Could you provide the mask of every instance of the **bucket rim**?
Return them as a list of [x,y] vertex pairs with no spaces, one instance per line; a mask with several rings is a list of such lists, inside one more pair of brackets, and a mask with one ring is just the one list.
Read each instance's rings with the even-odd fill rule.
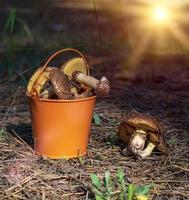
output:
[[27,95],[29,99],[31,99],[35,97],[40,101],[45,102],[59,103],[63,102],[62,103],[64,102],[65,103],[77,102],[88,101],[94,99],[96,99],[96,94],[95,96],[79,99],[73,99],[69,100],[57,99],[46,99],[35,96],[37,95],[29,96]]

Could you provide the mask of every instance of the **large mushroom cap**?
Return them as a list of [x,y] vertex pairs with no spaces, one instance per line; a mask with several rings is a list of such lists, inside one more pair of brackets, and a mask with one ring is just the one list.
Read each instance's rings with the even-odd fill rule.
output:
[[122,140],[128,144],[129,144],[130,139],[133,134],[137,129],[145,131],[147,135],[147,140],[155,144],[158,150],[164,152],[162,153],[166,153],[166,145],[164,139],[164,132],[163,128],[159,122],[155,119],[147,115],[141,114],[132,114],[124,117],[119,127],[119,130],[118,137]]
[[118,136],[119,138],[120,139],[127,144],[129,144],[131,138],[133,134],[136,129],[136,128],[127,123],[127,120],[124,118],[121,122],[119,126]]
[[[68,76],[71,81],[72,77],[72,74],[76,71],[78,71],[84,74],[88,75],[89,73],[88,69],[87,68],[87,64],[83,58],[79,57],[75,57],[70,59],[66,62],[60,67],[60,70],[64,72],[64,74]],[[77,90],[76,87],[73,87],[71,90],[71,92],[75,95],[77,94]]]
[[48,80],[49,79],[49,75],[51,70],[55,68],[51,67],[47,67],[42,73],[42,67],[39,67],[34,73],[30,79],[27,87],[27,91],[28,95],[31,95],[32,90],[35,84],[36,84],[36,86],[35,90],[37,91],[38,95],[39,95],[45,84]]
[[68,61],[63,64],[60,68],[60,70],[64,72],[64,74],[66,74],[70,79],[72,76],[73,72],[77,71],[81,72],[85,74],[88,74],[88,70],[86,65],[87,65],[84,60],[83,58],[77,57],[75,58],[69,59]]
[[160,132],[162,131],[162,127],[161,126],[157,121],[158,120],[153,119],[153,118],[143,114],[139,114],[141,115],[136,115],[132,116],[132,115],[126,118],[126,120],[127,124],[128,124],[136,128],[144,130],[147,132]]

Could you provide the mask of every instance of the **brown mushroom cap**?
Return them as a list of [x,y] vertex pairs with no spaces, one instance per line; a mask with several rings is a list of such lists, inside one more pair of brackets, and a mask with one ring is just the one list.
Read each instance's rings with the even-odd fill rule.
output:
[[119,127],[118,136],[121,140],[127,144],[129,144],[131,138],[135,130],[135,129],[134,127],[129,125],[130,124],[126,124],[128,123],[123,119],[120,124]]
[[49,79],[52,84],[54,91],[59,99],[72,99],[73,97],[71,93],[71,83],[67,75],[66,75],[61,71],[59,69],[55,68],[56,69],[52,69],[49,76]]
[[153,119],[153,118],[143,114],[138,115],[140,116],[130,116],[130,117],[126,119],[126,123],[136,128],[141,129],[147,132],[161,132],[162,128],[160,124],[156,121],[158,120]]
[[168,152],[167,151],[166,146],[164,139],[164,132],[163,128],[157,120],[147,115],[141,114],[132,114],[124,117],[119,127],[119,130],[118,137],[122,140],[128,144],[130,140],[131,137],[136,129],[140,129],[144,130],[147,134],[147,140],[155,144],[158,150],[164,153]]

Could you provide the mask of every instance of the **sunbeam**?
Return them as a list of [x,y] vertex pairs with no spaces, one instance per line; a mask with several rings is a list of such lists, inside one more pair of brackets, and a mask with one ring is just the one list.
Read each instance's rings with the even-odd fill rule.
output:
[[183,49],[189,50],[189,38],[187,34],[181,29],[177,23],[173,23],[167,28],[169,28],[169,32],[175,40],[175,41],[179,43]]
[[132,56],[129,61],[129,67],[135,68],[139,63],[140,63],[141,59],[147,51],[148,48],[150,43],[152,40],[152,33],[150,32],[146,32],[148,33],[145,33],[143,38],[141,40],[136,46],[135,50],[132,55]]
[[[188,49],[189,43],[189,39],[186,33],[181,28],[187,21],[187,15],[186,9],[188,1],[181,3],[174,1],[170,3],[169,1],[141,1],[134,5],[130,12],[133,16],[137,16],[135,20],[137,22],[133,25],[137,27],[135,31],[141,32],[145,37],[139,42],[138,47],[136,44],[136,49],[133,53],[131,60],[132,65],[136,65],[139,61],[143,54],[148,53],[167,53],[171,53],[173,49],[175,53],[178,52],[182,49]],[[150,32],[147,37],[143,34],[143,30],[139,27],[145,27],[144,29]],[[151,51],[145,52],[147,44],[151,42]],[[152,35],[149,37],[150,33]]]

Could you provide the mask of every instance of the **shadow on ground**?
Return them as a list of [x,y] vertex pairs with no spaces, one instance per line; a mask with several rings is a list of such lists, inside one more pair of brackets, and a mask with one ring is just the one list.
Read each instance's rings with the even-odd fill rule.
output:
[[12,124],[8,124],[6,127],[7,131],[14,137],[15,137],[19,140],[23,140],[27,144],[33,148],[34,148],[34,142],[32,132],[32,128],[30,123],[21,123],[17,125]]

